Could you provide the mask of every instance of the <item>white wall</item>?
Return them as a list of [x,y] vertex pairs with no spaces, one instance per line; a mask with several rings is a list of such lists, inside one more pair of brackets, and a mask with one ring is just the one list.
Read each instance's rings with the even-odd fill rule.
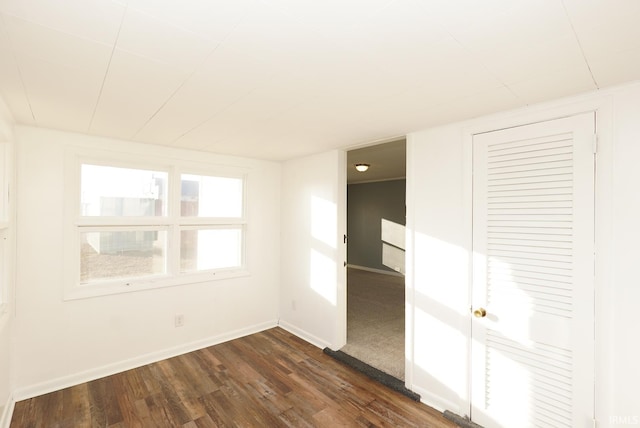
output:
[[614,101],[615,112],[612,205],[612,237],[610,259],[612,263],[611,282],[603,284],[611,294],[611,302],[603,316],[610,317],[611,321],[610,330],[602,332],[608,343],[608,348],[602,350],[608,357],[609,364],[606,372],[601,373],[601,378],[610,380],[610,411],[603,411],[603,417],[619,417],[618,421],[623,421],[625,417],[632,417],[635,424],[640,426],[640,393],[638,389],[640,382],[640,341],[638,311],[640,300],[640,148],[640,84],[631,89],[617,94]]
[[460,130],[455,127],[445,127],[407,136],[407,218],[406,283],[407,315],[406,326],[406,383],[429,404],[442,410],[448,409],[462,415],[469,412],[459,410],[460,399],[467,396],[467,370],[468,300],[469,254],[466,250],[470,239],[465,223],[464,178],[464,159]]
[[2,266],[0,270],[0,278],[5,289],[0,291],[0,355],[0,426],[2,426],[4,418],[8,418],[11,405],[11,344],[13,321],[13,304],[14,284],[13,280],[14,246],[13,234],[15,229],[14,225],[13,200],[9,201],[5,196],[9,185],[13,185],[13,120],[2,99],[0,99],[0,149],[4,155],[0,157],[0,215],[0,237],[3,241],[5,251],[3,255]]
[[640,300],[640,221],[640,84],[634,84],[445,126],[414,133],[408,137],[408,288],[408,344],[407,384],[423,396],[423,400],[434,407],[464,415],[469,413],[468,374],[468,330],[470,326],[470,297],[469,258],[471,246],[471,133],[545,120],[596,109],[599,140],[596,176],[596,267],[595,281],[596,299],[596,417],[599,427],[640,424],[640,396],[637,391],[640,384],[640,340],[637,333],[637,307]]
[[[18,201],[17,206],[17,266],[14,368],[16,400],[139,365],[273,326],[277,323],[280,270],[280,202],[281,166],[277,163],[230,157],[27,127],[16,127]],[[132,160],[153,156],[224,166],[242,167],[248,170],[247,254],[250,276],[75,300],[63,301],[64,240],[70,238],[63,233],[65,192],[69,191],[64,180],[65,153],[74,147],[90,148],[128,153]],[[185,327],[174,328],[175,313],[184,313]]]
[[346,342],[346,270],[342,264],[347,257],[343,237],[345,232],[346,204],[345,151],[332,151],[321,154],[285,162],[283,166],[282,245],[282,287],[280,295],[280,325],[320,347],[341,348]]

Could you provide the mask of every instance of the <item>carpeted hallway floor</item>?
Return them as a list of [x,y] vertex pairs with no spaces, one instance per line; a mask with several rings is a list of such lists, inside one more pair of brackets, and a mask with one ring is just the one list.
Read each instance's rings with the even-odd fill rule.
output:
[[347,272],[347,316],[348,322],[347,345],[340,350],[399,379],[404,380],[405,310],[405,288],[404,277],[376,273],[353,268],[349,268]]

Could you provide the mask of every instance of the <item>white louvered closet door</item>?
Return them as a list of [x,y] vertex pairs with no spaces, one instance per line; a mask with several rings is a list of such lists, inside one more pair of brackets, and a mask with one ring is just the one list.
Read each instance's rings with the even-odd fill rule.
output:
[[471,386],[472,420],[486,427],[592,427],[594,410],[594,312],[594,143],[595,113],[587,113],[571,117],[475,135],[473,141],[473,292]]

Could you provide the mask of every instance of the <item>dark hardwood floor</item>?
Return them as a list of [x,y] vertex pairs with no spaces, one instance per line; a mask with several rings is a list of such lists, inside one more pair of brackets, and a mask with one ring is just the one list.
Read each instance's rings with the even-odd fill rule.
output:
[[35,427],[184,427],[336,427],[341,426],[456,427],[438,412],[389,389],[327,356],[319,349],[279,328],[266,331],[55,392],[16,403],[10,428]]

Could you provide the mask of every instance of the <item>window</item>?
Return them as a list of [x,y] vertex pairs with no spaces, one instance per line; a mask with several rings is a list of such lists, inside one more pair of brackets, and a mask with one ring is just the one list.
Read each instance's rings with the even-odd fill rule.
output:
[[72,255],[76,261],[74,288],[69,298],[95,295],[94,289],[100,294],[207,280],[238,275],[244,272],[245,207],[244,202],[245,177],[241,174],[196,174],[181,165],[138,167],[81,159],[78,163],[79,176],[76,197],[75,247]]
[[195,272],[204,270],[237,268],[242,265],[243,226],[240,224],[243,217],[243,179],[235,177],[222,177],[199,175],[181,174],[181,193],[180,268],[181,272]]
[[[87,164],[82,164],[80,176],[80,213],[82,224],[79,229],[80,245],[80,284],[88,284],[113,279],[123,279],[167,275],[167,233],[169,229],[167,202],[168,172]],[[166,218],[162,225],[153,224],[157,217]]]

